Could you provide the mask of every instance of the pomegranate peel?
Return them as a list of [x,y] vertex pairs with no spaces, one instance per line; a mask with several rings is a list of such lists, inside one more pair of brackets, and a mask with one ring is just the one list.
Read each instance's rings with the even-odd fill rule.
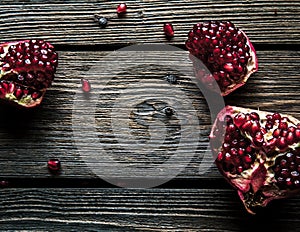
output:
[[[214,91],[221,92],[222,97],[231,93],[245,84],[251,75],[258,70],[258,61],[255,49],[245,32],[236,27],[232,22],[226,21],[209,21],[195,24],[193,28],[188,34],[188,38],[185,43],[186,47],[191,54],[190,58],[194,65],[195,75],[205,84]],[[212,76],[203,75],[203,70],[197,64],[199,60],[203,62],[210,72]],[[210,84],[213,77],[218,84],[219,90]]]
[[274,113],[233,106],[226,106],[218,115],[212,127],[210,135],[210,141],[217,168],[225,178],[237,191],[239,196],[248,212],[254,214],[258,207],[265,207],[271,200],[290,197],[296,194],[300,193],[300,122],[291,115],[278,113]]
[[8,42],[0,44],[0,100],[7,103],[14,104],[12,105],[28,108],[32,108],[40,105],[48,87],[51,86],[58,63],[58,55],[55,51],[54,46],[49,43],[42,40],[25,40],[21,41]]

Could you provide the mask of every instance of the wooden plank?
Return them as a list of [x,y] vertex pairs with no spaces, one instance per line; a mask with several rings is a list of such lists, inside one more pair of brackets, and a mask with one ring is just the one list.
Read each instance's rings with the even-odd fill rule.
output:
[[[1,108],[0,123],[0,164],[3,168],[1,172],[1,178],[46,178],[51,176],[48,172],[46,165],[48,159],[54,157],[61,159],[63,167],[60,178],[94,178],[95,174],[89,167],[86,161],[90,158],[84,147],[78,147],[74,140],[72,122],[72,111],[76,92],[80,91],[80,79],[84,77],[89,79],[93,78],[92,71],[93,67],[101,64],[105,67],[109,52],[61,52],[59,68],[53,85],[48,91],[41,107],[34,111],[21,112],[2,105]],[[176,151],[176,133],[174,139],[170,138],[168,146],[163,147],[154,154],[143,147],[138,148],[131,154],[133,140],[125,140],[116,147],[116,141],[110,125],[112,108],[117,111],[124,109],[114,105],[119,100],[117,91],[133,91],[126,87],[130,83],[142,83],[150,80],[149,89],[153,89],[154,94],[159,85],[162,90],[166,87],[166,96],[170,96],[169,88],[174,88],[174,97],[171,90],[171,99],[178,98],[176,90],[183,90],[181,98],[190,98],[199,120],[197,127],[201,133],[199,141],[194,141],[186,146],[177,160],[168,167],[175,169],[189,157],[191,151],[190,146],[194,146],[198,142],[196,153],[183,171],[179,173],[178,178],[185,178],[194,179],[201,178],[208,179],[221,177],[210,159],[206,157],[203,161],[203,155],[208,143],[208,138],[211,122],[205,99],[195,84],[186,76],[178,76],[178,84],[172,85],[164,79],[166,74],[173,70],[168,67],[178,61],[188,65],[188,55],[186,51],[179,51],[169,56],[168,60],[160,59],[161,66],[142,64],[146,61],[140,60],[136,69],[131,68],[119,73],[116,66],[100,75],[100,80],[112,80],[102,89],[98,99],[101,103],[96,114],[98,131],[86,137],[86,141],[102,134],[102,146],[105,141],[106,152],[114,148],[114,157],[118,162],[133,165],[133,168],[143,167],[141,170],[153,162],[165,162],[168,157],[172,157],[172,149]],[[300,119],[299,72],[300,61],[299,51],[277,51],[259,51],[258,55],[260,63],[259,71],[251,77],[245,86],[225,98],[225,104],[256,108],[263,110],[286,112]],[[132,124],[131,130],[141,133],[136,135],[138,139],[148,138],[146,127],[140,128],[142,122]],[[113,161],[104,163],[112,170],[107,174],[122,178],[122,170],[115,170],[114,165],[117,164]],[[102,164],[103,153],[99,152],[99,168]],[[123,60],[130,60],[130,54],[122,56]],[[161,146],[160,140],[151,144],[157,147]],[[87,109],[83,108],[78,112],[84,116]],[[164,125],[168,120],[164,115],[161,119]],[[167,124],[169,129],[179,128]],[[92,83],[95,90],[97,84]],[[153,58],[158,59],[154,52]],[[138,101],[143,102],[142,96]],[[179,122],[174,120],[175,126]],[[123,128],[116,128],[120,132]],[[202,174],[203,170],[208,172]]]
[[[0,34],[0,42],[30,38],[42,38],[61,45],[123,45],[137,43],[167,43],[184,45],[188,32],[194,24],[202,20],[231,20],[239,27],[244,30],[254,43],[260,43],[265,45],[276,44],[292,44],[298,46],[300,39],[299,17],[300,13],[300,1],[296,0],[290,1],[275,0],[271,2],[266,0],[247,1],[231,0],[233,1],[217,0],[167,1],[159,0],[139,1],[127,0],[128,12],[126,18],[118,18],[116,12],[117,3],[113,2],[85,1],[46,1],[42,0],[32,1],[20,1],[7,0],[1,1],[0,10],[1,17]],[[175,36],[172,41],[168,41],[164,36],[162,28],[164,22],[172,22],[175,29]],[[99,14],[109,18],[109,24],[107,28],[101,30],[94,20],[94,14]]]
[[162,189],[35,189],[0,189],[1,200],[0,215],[0,228],[5,231],[20,230],[46,230],[50,228],[55,231],[88,231],[92,230],[111,231],[133,231],[137,230],[150,231],[209,231],[213,232],[228,231],[249,231],[262,230],[291,232],[300,230],[298,221],[300,204],[299,197],[274,202],[254,216],[246,213],[234,190],[204,189],[191,190],[187,189],[178,190]]

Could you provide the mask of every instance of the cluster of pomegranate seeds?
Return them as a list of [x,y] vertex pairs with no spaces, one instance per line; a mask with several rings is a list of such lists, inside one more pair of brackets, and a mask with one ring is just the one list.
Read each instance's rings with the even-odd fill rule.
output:
[[61,167],[61,163],[59,159],[53,158],[54,159],[49,159],[47,163],[47,164],[49,171],[56,173],[60,171]]
[[118,5],[116,11],[117,9],[117,13],[119,17],[124,15],[124,13],[125,15],[127,11],[127,7],[126,3],[122,3]]
[[174,35],[174,29],[172,24],[170,23],[165,23],[163,27],[164,32],[167,38],[172,38]]
[[224,142],[222,146],[222,150],[218,153],[217,157],[217,161],[222,163],[224,171],[230,172],[232,174],[239,174],[245,170],[248,169],[255,159],[254,150],[251,145],[251,141],[249,139],[245,138],[241,135],[241,131],[233,123],[233,119],[228,114],[226,117],[226,132],[224,138]]
[[187,48],[193,56],[201,60],[213,75],[219,86],[223,95],[227,95],[235,89],[244,84],[251,74],[257,70],[257,61],[255,52],[253,47],[245,33],[236,27],[232,22],[226,21],[209,21],[196,24],[189,33],[186,43]]
[[211,132],[210,136],[212,149],[216,157],[216,165],[227,181],[235,187],[247,210],[252,213],[255,206],[266,206],[272,199],[284,198],[300,192],[300,125],[298,120],[291,116],[278,113],[273,113],[231,106],[226,106],[218,115]]
[[91,86],[89,80],[82,78],[81,81],[82,87],[82,91],[86,93],[89,93],[91,90]]
[[300,148],[296,148],[298,149],[292,150],[283,155],[278,157],[275,162],[273,169],[275,173],[275,177],[280,188],[285,189],[295,189],[300,187]]
[[22,106],[29,107],[34,107],[40,103],[47,88],[51,86],[58,63],[58,56],[52,44],[42,40],[25,40],[23,41],[19,41],[0,44],[0,98],[17,103]]

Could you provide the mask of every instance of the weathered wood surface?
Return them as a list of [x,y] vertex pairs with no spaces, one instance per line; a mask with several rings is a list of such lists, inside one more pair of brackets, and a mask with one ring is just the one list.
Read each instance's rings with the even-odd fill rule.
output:
[[[92,78],[94,67],[106,67],[107,58],[110,52],[59,52],[61,60],[56,78],[52,86],[48,91],[41,107],[37,111],[19,112],[7,107],[1,107],[1,112],[5,112],[0,117],[1,166],[5,167],[0,176],[13,178],[20,177],[28,177],[43,178],[50,175],[46,167],[46,161],[52,157],[60,158],[64,169],[59,177],[76,178],[89,178],[95,176],[85,163],[89,158],[83,147],[76,146],[73,134],[73,127],[77,125],[72,122],[75,93],[80,92],[80,77]],[[151,91],[158,102],[162,96],[155,93],[160,84],[167,98],[162,100],[177,98],[176,94],[178,89],[185,95],[180,97],[192,100],[194,105],[187,105],[188,109],[194,110],[199,120],[199,125],[195,124],[201,132],[199,140],[195,140],[182,151],[179,160],[171,165],[170,169],[185,161],[189,155],[191,145],[199,144],[193,159],[180,174],[179,178],[215,178],[220,176],[212,163],[212,159],[203,159],[203,155],[208,143],[208,136],[211,125],[211,120],[205,99],[196,85],[185,76],[178,75],[178,84],[172,85],[164,80],[165,75],[170,72],[170,66],[178,60],[186,60],[182,63],[189,64],[187,51],[180,51],[168,56],[167,62],[160,60],[161,67],[142,65],[145,61],[141,60],[140,64],[136,64],[137,69],[126,70],[120,73],[115,71],[100,73],[99,78],[107,81],[102,89],[95,90],[101,83],[94,79],[93,85],[95,94],[99,94],[99,99],[96,99],[96,103],[100,102],[95,117],[98,130],[88,136],[86,140],[96,138],[101,134],[102,140],[96,147],[103,147],[109,150],[113,149],[116,161],[124,162],[128,164],[146,168],[149,163],[165,162],[167,148],[173,149],[170,155],[174,154],[176,147],[163,147],[153,155],[147,148],[147,143],[143,146],[137,148],[129,138],[124,138],[119,142],[115,140],[115,135],[122,132],[122,128],[116,128],[111,121],[113,109],[118,112],[122,110],[116,103],[122,101],[126,102],[126,91],[130,94],[133,90],[128,83],[140,83],[140,89],[147,92]],[[246,85],[232,95],[225,98],[226,104],[290,113],[297,118],[300,118],[299,96],[300,78],[299,74],[300,60],[298,51],[258,51],[260,63],[259,71],[249,79]],[[149,139],[148,129],[143,126],[143,116],[137,116],[141,121],[125,128],[133,133],[140,132],[131,138],[137,141],[143,136]],[[180,122],[160,115],[161,124],[151,123],[160,127],[151,129],[160,132],[163,125],[170,130],[180,126]],[[78,115],[83,115],[91,105],[76,110]],[[111,174],[118,177],[122,177],[122,171],[112,169]],[[130,102],[125,107],[132,108],[131,111],[136,111],[138,106]],[[152,141],[151,146],[161,147],[161,141]],[[199,175],[199,165],[208,172]],[[137,95],[138,103],[143,103],[143,95]],[[131,146],[138,150],[129,155]],[[121,90],[125,91],[122,97],[117,94]],[[129,54],[128,57],[122,55],[122,60],[130,59]],[[176,133],[171,133],[170,138],[176,138]],[[116,163],[112,162],[106,164],[113,167]],[[146,88],[143,83],[150,78]],[[188,113],[184,111],[179,113],[184,115]],[[98,156],[101,162],[101,151]],[[157,57],[154,51],[153,58]],[[174,92],[170,94],[170,88]],[[122,119],[123,115],[118,119]]]
[[2,231],[50,231],[96,231],[210,231],[214,232],[245,231],[275,231],[294,232],[300,230],[299,221],[299,197],[282,201],[276,201],[270,207],[254,216],[248,214],[244,211],[233,190],[226,189],[204,189],[186,190],[150,189],[146,190],[134,189],[130,190],[120,189],[11,189],[1,190],[0,227]]
[[[146,66],[141,59],[137,69],[125,69],[119,73],[113,66],[110,71],[101,73],[101,80],[110,80],[104,89],[101,81],[93,86],[104,90],[99,98],[100,104],[95,115],[98,132],[85,140],[101,135],[107,152],[113,148],[115,160],[144,168],[151,162],[164,162],[172,152],[165,155],[162,148],[155,157],[142,149],[130,154],[116,145],[111,134],[111,119],[110,110],[114,107],[115,112],[125,110],[117,107],[118,95],[114,92],[121,90],[125,95],[131,93],[127,87],[131,84],[140,82],[153,89],[168,87],[183,91],[183,96],[191,100],[200,122],[196,129],[202,129],[198,149],[190,163],[173,179],[155,189],[128,189],[116,188],[94,173],[87,164],[88,154],[84,152],[87,147],[78,147],[74,140],[72,122],[73,103],[82,77],[92,79],[95,65],[107,65],[106,57],[114,50],[130,44],[143,43],[168,43],[183,48],[187,34],[193,24],[201,20],[220,19],[231,20],[246,32],[256,46],[259,62],[259,71],[249,79],[246,85],[224,99],[226,104],[290,113],[300,119],[299,95],[300,39],[300,1],[264,0],[233,1],[217,0],[167,1],[127,1],[129,14],[124,18],[118,18],[115,11],[118,2],[86,1],[46,1],[42,0],[28,1],[1,0],[0,5],[0,42],[29,38],[43,38],[53,43],[59,49],[60,63],[55,81],[47,93],[42,105],[38,110],[26,112],[15,110],[5,106],[0,106],[0,143],[1,187],[9,187],[0,190],[0,231],[28,230],[51,231],[133,231],[137,230],[160,231],[299,231],[299,196],[291,199],[274,202],[255,216],[247,214],[234,190],[225,182],[210,159],[203,159],[203,153],[208,143],[210,120],[205,99],[188,76],[179,75],[179,84],[171,85],[163,79],[167,73],[175,71],[169,66],[177,62],[189,63],[187,51],[179,52],[167,59],[160,58],[161,66]],[[57,176],[53,176],[47,171],[46,162],[51,157],[60,158],[62,162],[62,172]],[[170,42],[163,36],[162,27],[164,22],[172,22],[175,28],[175,36]],[[129,125],[138,132],[134,135],[140,139],[144,136],[149,138],[147,127],[139,122]],[[101,30],[94,20],[94,13],[109,17],[109,26]],[[161,127],[167,125],[176,132],[178,121],[174,120],[175,126],[160,115]],[[190,153],[186,148],[178,160],[169,167],[176,168]],[[111,169],[109,174],[122,180],[122,170]],[[129,141],[122,146],[129,149],[133,142]],[[114,162],[108,163],[107,167],[114,167]],[[175,144],[169,143],[171,152]],[[85,110],[78,111],[84,115]],[[145,104],[140,107],[146,109]]]
[[[0,41],[28,38],[44,38],[56,44],[65,45],[123,45],[135,43],[161,43],[168,42],[163,35],[162,27],[164,22],[173,22],[175,29],[175,37],[171,42],[175,44],[183,44],[192,25],[202,20],[231,20],[246,32],[254,43],[260,43],[265,45],[276,44],[299,44],[300,36],[300,2],[295,0],[290,1],[274,0],[246,1],[234,0],[230,1],[222,0],[164,1],[160,0],[142,1],[127,1],[128,11],[126,18],[118,18],[116,14],[117,2],[87,1],[46,1],[42,0],[36,1],[23,1],[3,0],[0,6],[1,23],[0,28]],[[101,30],[94,20],[94,14],[99,14],[109,18],[109,24],[107,28]]]

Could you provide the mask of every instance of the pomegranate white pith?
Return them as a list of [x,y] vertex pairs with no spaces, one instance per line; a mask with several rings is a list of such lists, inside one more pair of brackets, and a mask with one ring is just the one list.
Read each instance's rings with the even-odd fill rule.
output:
[[51,44],[42,40],[24,40],[22,41],[17,41],[0,44],[0,99],[3,101],[27,108],[31,108],[40,104],[47,89],[51,84],[54,78],[58,62],[58,56]]
[[266,205],[273,199],[285,198],[300,192],[300,124],[297,119],[289,115],[262,111],[232,106],[227,106],[219,113],[211,131],[210,140],[215,159],[216,164],[219,170],[229,183],[235,187],[248,212],[255,213],[255,208]]
[[246,82],[251,75],[258,70],[258,62],[255,49],[249,39],[243,31],[236,27],[232,22],[224,21],[209,21],[196,24],[188,34],[188,38],[186,42],[186,46],[192,56],[190,56],[193,62],[196,76],[209,87],[214,86],[209,84],[211,82],[210,77],[203,75],[203,71],[198,63],[199,63],[198,59],[204,63],[218,84],[219,89],[213,88],[214,91],[221,91],[221,94],[224,96],[229,94],[246,83]]

